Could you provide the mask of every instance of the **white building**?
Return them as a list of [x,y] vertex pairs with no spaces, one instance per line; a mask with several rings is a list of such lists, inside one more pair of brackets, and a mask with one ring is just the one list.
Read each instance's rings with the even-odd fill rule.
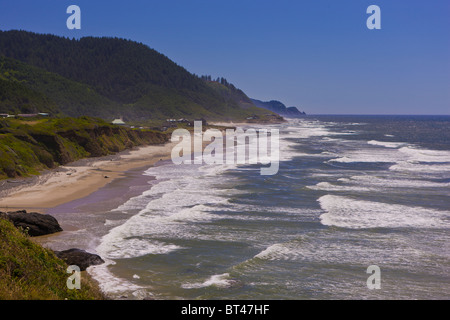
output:
[[125,125],[125,123],[121,117],[120,119],[116,119],[112,121],[112,124],[117,125]]

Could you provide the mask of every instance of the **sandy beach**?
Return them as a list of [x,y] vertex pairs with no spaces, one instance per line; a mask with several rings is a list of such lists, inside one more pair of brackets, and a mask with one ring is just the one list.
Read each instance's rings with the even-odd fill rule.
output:
[[[180,142],[168,142],[163,145],[151,145],[121,152],[113,155],[96,158],[87,158],[43,172],[41,175],[22,179],[11,179],[0,181],[0,211],[24,210],[42,213],[46,213],[50,209],[88,196],[117,179],[125,176],[128,171],[139,168],[154,166],[158,161],[170,160],[173,147]],[[203,149],[210,143],[203,141]],[[192,140],[192,151],[193,149],[193,138]],[[219,124],[225,126],[227,124]]]
[[14,185],[10,182],[4,180],[0,186],[3,193],[0,198],[0,211],[27,210],[45,213],[47,209],[52,208],[65,203],[85,197],[115,180],[123,176],[125,172],[132,169],[147,166],[151,166],[162,160],[170,159],[171,151],[175,143],[170,142],[164,145],[156,145],[146,146],[135,149],[122,152],[115,155],[97,158],[84,159],[46,172],[39,176],[22,180],[6,191],[4,186]]

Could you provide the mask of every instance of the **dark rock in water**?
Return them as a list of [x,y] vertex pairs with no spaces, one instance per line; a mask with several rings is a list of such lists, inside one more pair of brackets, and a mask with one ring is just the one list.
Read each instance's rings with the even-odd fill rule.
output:
[[63,231],[58,222],[54,217],[49,215],[37,213],[32,212],[28,213],[24,210],[14,212],[8,212],[7,215],[9,220],[17,227],[21,227],[26,230],[28,230],[28,234],[31,236],[38,236],[50,234],[58,232]]
[[65,261],[69,265],[75,265],[79,267],[81,271],[85,271],[89,266],[103,264],[105,261],[99,256],[95,254],[89,253],[85,251],[80,249],[73,248],[68,250],[62,251],[55,251],[56,256],[61,259]]

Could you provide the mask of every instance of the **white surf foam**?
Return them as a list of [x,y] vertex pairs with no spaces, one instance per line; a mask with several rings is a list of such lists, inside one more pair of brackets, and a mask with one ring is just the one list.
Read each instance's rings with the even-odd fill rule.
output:
[[313,186],[307,186],[307,188],[313,190],[334,191],[348,191],[367,192],[379,190],[376,188],[365,187],[359,186],[339,185],[334,184],[327,182],[320,182]]
[[407,145],[407,143],[399,142],[384,142],[375,140],[371,140],[367,142],[367,143],[371,145],[382,146],[388,148],[399,148],[399,147]]
[[399,151],[403,153],[408,156],[408,160],[422,162],[429,162],[433,163],[444,162],[450,162],[450,151],[444,150],[433,150],[417,148],[411,146],[407,146],[399,149]]
[[110,234],[113,239],[108,239],[108,237],[102,238],[103,244],[96,249],[101,253],[101,255],[110,259],[124,259],[144,256],[150,254],[166,254],[176,250],[182,249],[183,248],[172,244],[168,244],[163,242],[153,241],[146,239],[139,239],[135,238],[131,239],[127,239],[119,236],[114,232]]
[[355,229],[368,228],[377,228],[381,227],[390,228],[398,228],[402,227],[417,228],[448,228],[449,224],[450,212],[420,207],[413,207],[402,205],[351,199],[346,197],[330,195],[325,195],[318,199],[322,209],[326,212],[320,216],[321,224],[329,226],[335,226]]
[[404,147],[399,149],[399,152],[404,155],[403,159],[392,165],[389,169],[393,171],[416,172],[427,173],[441,173],[450,176],[450,151],[444,150],[433,150],[410,147]]
[[236,280],[230,279],[230,274],[228,273],[223,273],[225,274],[214,275],[210,277],[210,278],[203,282],[191,283],[182,284],[181,287],[185,289],[195,289],[213,286],[221,288],[225,288],[233,286],[236,282]]
[[267,260],[288,260],[295,259],[296,255],[292,248],[290,248],[289,244],[284,244],[278,243],[273,245],[272,245],[267,248],[261,252],[254,256],[254,258],[262,259]]
[[342,151],[340,157],[328,160],[327,162],[348,163],[395,163],[404,159],[405,158],[403,154],[399,153],[398,149],[390,148],[376,148],[376,150],[372,147],[360,141],[347,141],[347,146],[343,146],[346,149],[350,148],[350,150]]
[[349,178],[339,178],[338,181],[365,186],[373,186],[383,188],[443,188],[450,187],[450,183],[438,182],[430,181],[419,179],[410,179],[399,177],[381,177],[370,175],[361,175],[357,176],[353,176]]
[[329,156],[329,154],[310,154],[302,152],[295,148],[295,146],[301,146],[303,139],[308,139],[314,137],[322,137],[322,140],[327,141],[336,141],[340,139],[331,138],[332,136],[354,134],[357,132],[338,132],[330,130],[331,123],[325,123],[317,121],[302,120],[296,119],[295,121],[291,121],[289,126],[280,130],[280,161],[287,161],[291,160],[295,157],[324,156]]
[[105,263],[101,265],[93,266],[89,267],[87,271],[92,277],[98,280],[98,283],[101,290],[112,296],[119,297],[130,292],[135,298],[142,299],[153,296],[145,287],[137,285],[125,279],[116,276],[112,274],[109,270],[109,266],[116,264],[112,260],[105,259]]
[[450,177],[450,164],[427,164],[408,161],[399,161],[399,162],[389,167],[389,170],[395,171],[408,172],[435,173],[442,173],[446,177]]
[[[403,267],[408,267],[413,260],[416,265],[419,260],[420,262],[427,253],[411,244],[409,237],[404,237],[400,235],[394,238],[390,234],[370,233],[366,233],[363,239],[357,234],[347,234],[343,239],[341,234],[316,232],[310,236],[306,235],[290,241],[271,245],[239,266],[244,267],[252,270],[261,268],[259,260],[266,261],[293,261],[302,265],[307,262],[331,264],[356,265],[360,264],[366,268],[368,266],[378,262],[388,265],[395,265]],[[373,243],[377,244],[375,247]]]
[[315,121],[300,121],[291,126],[290,126],[285,129],[288,133],[291,139],[292,138],[305,139],[313,137],[329,136],[338,135],[352,135],[356,133],[355,131],[339,132],[330,130],[330,127],[334,124],[330,123],[326,123]]
[[184,248],[173,243],[171,239],[188,239],[197,237],[195,224],[199,224],[221,218],[211,213],[212,207],[227,204],[229,194],[237,194],[239,190],[229,190],[220,186],[232,184],[233,177],[221,177],[219,181],[217,177],[226,170],[217,165],[210,165],[199,166],[189,165],[181,166],[167,165],[169,166],[149,168],[145,174],[157,176],[154,184],[140,196],[130,199],[115,211],[140,208],[139,212],[109,231],[101,240],[97,250],[103,256],[113,259],[121,259],[132,258],[152,254],[166,254]]
[[411,146],[405,146],[407,143],[397,142],[383,142],[372,140],[367,143],[370,145],[386,147],[375,150],[370,147],[365,148],[361,147],[356,150],[355,149],[347,151],[336,158],[328,160],[327,162],[348,163],[392,163],[389,169],[393,171],[403,171],[428,172],[432,173],[441,172],[450,174],[450,151],[442,150],[431,150],[418,148]]
[[410,179],[395,177],[379,177],[371,175],[365,175],[361,176],[353,176],[350,178],[339,178],[335,183],[327,182],[320,182],[315,185],[307,186],[308,189],[325,191],[348,192],[346,191],[355,192],[394,192],[403,190],[404,188],[419,189],[426,189],[435,188],[433,191],[434,194],[450,194],[450,183],[429,181],[418,179]]
[[390,155],[382,154],[374,154],[373,152],[367,151],[361,151],[357,152],[354,152],[345,156],[329,160],[328,159],[329,162],[348,163],[389,163],[398,161],[399,160],[394,160]]

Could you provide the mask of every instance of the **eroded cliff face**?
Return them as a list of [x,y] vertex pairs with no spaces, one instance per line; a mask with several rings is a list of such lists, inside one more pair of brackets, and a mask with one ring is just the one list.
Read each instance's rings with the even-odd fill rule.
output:
[[[65,140],[75,144],[75,147],[80,147],[86,152],[88,157],[97,157],[111,154],[135,147],[136,146],[154,144],[161,144],[168,141],[167,135],[163,133],[154,131],[146,131],[134,130],[122,127],[100,126],[95,128],[83,130],[82,131],[74,130],[66,131],[58,133],[58,136]],[[61,165],[78,159],[61,159]],[[60,153],[64,155],[64,146],[60,149]]]
[[165,133],[154,131],[144,131],[104,124],[83,125],[72,128],[54,126],[54,128],[37,129],[32,126],[13,127],[3,124],[0,128],[0,178],[9,178],[22,177],[37,174],[42,170],[62,165],[84,158],[105,156],[141,145],[162,144],[168,141],[169,137]]

